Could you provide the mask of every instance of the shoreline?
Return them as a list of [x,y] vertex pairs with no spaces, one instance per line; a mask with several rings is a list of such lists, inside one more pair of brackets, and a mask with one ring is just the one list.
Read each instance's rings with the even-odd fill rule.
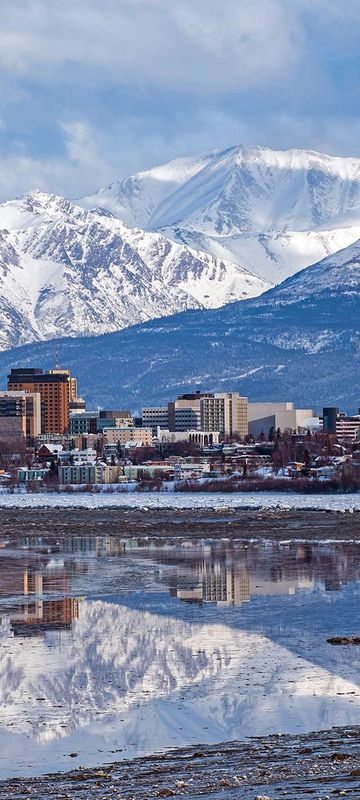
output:
[[257,797],[268,798],[295,797],[299,800],[312,797],[341,796],[351,798],[360,797],[360,728],[353,726],[295,735],[276,734],[207,746],[197,745],[92,768],[81,767],[65,773],[53,773],[34,778],[16,778],[0,782],[0,799],[20,800],[26,795],[42,800],[53,798],[91,798],[98,800],[113,797],[130,797],[134,800],[142,800],[163,797],[178,797],[220,796],[225,799],[252,800]]
[[3,539],[14,542],[34,536],[42,536],[51,538],[88,537],[112,537],[142,540],[152,539],[170,543],[192,540],[262,541],[266,540],[280,542],[298,541],[321,542],[360,542],[360,528],[358,515],[327,510],[251,509],[154,509],[150,510],[119,508],[93,508],[90,514],[87,508],[61,508],[59,514],[59,508],[22,508],[20,515],[18,508],[0,508],[0,528]]

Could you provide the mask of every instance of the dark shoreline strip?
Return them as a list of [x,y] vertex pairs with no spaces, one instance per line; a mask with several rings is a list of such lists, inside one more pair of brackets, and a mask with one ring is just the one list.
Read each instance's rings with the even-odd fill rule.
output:
[[64,774],[56,773],[37,778],[14,779],[0,783],[0,800],[23,800],[24,796],[39,800],[72,800],[76,798],[99,800],[109,799],[148,800],[161,797],[188,798],[207,797],[228,800],[251,800],[255,797],[265,795],[271,798],[291,800],[325,796],[330,792],[332,797],[342,796],[353,799],[360,797],[360,727],[345,727],[295,736],[274,735],[249,739],[244,742],[230,742],[204,747],[200,745],[113,764],[94,769],[80,768]]
[[360,516],[356,514],[314,510],[242,510],[230,509],[218,511],[211,509],[152,509],[144,511],[137,509],[129,510],[121,508],[74,509],[0,508],[0,534],[3,539],[15,541],[26,536],[52,536],[56,537],[79,536],[116,536],[122,538],[156,539],[163,540],[202,539],[206,538],[217,539],[265,540],[282,541],[292,540],[303,541],[360,541]]

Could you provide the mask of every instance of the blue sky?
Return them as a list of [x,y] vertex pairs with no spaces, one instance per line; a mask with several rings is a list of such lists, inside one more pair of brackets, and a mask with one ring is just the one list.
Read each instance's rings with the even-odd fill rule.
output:
[[333,154],[360,156],[360,3],[356,0],[248,0],[54,0],[12,0],[0,4],[0,199],[10,198],[35,188],[62,193],[72,197],[80,196],[121,177],[176,157],[241,143],[266,145],[277,148],[295,147],[316,149]]

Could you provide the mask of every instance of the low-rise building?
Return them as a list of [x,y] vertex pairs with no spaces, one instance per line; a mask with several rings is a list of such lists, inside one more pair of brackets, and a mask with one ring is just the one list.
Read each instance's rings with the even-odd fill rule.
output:
[[64,449],[62,444],[54,443],[43,444],[38,448],[37,455],[39,459],[44,460],[51,460],[56,459],[60,457]]
[[93,463],[89,462],[76,464],[59,466],[58,471],[59,484],[63,485],[76,484],[104,484],[117,483],[123,472],[121,467],[113,465],[109,465],[102,462]]
[[23,467],[18,468],[18,480],[21,482],[42,482],[49,473],[49,469],[40,467],[35,468]]
[[174,444],[178,442],[188,442],[196,444],[200,448],[207,447],[219,444],[220,435],[218,431],[204,431],[198,430],[176,431],[172,431],[158,428],[156,432],[156,439],[161,444]]
[[151,428],[123,427],[118,427],[114,428],[104,428],[103,431],[104,440],[106,444],[115,444],[119,443],[120,447],[130,443],[140,443],[142,446],[151,447],[153,437]]
[[92,433],[97,434],[97,424],[99,417],[99,412],[81,412],[79,413],[70,413],[69,420],[69,436],[75,436]]
[[282,431],[288,430],[297,432],[302,426],[304,420],[314,417],[314,413],[310,408],[302,409],[296,408],[293,402],[284,401],[286,402],[248,402],[248,421],[249,433],[256,438],[263,433],[267,439],[271,428],[274,432],[279,429]]
[[58,479],[60,485],[75,484],[91,484],[95,483],[95,465],[90,463],[86,463],[84,464],[58,466]]

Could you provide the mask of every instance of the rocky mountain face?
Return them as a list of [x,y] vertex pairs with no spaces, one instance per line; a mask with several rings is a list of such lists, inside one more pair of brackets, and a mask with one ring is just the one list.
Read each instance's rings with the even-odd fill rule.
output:
[[[0,349],[58,337],[90,336],[113,331],[190,309],[216,309],[233,302],[258,297],[270,287],[303,268],[355,243],[360,237],[360,159],[336,158],[305,151],[275,152],[265,148],[234,147],[221,152],[214,151],[195,158],[182,158],[116,183],[76,203],[59,196],[35,192],[0,205]],[[309,271],[308,291],[317,290]],[[334,293],[341,292],[342,268]],[[296,288],[290,283],[289,298]]]
[[[137,411],[143,406],[167,401],[182,391],[204,389],[221,391],[238,390],[254,400],[291,400],[317,410],[324,404],[337,404],[345,410],[357,410],[359,403],[360,363],[360,241],[353,245],[286,280],[283,284],[254,299],[232,303],[215,310],[190,310],[174,316],[148,322],[116,333],[79,340],[63,339],[61,359],[79,378],[81,391],[86,396],[89,408],[120,403]],[[11,366],[40,364],[48,369],[54,362],[54,343],[44,342],[0,354],[0,372],[5,375]]]
[[128,227],[106,211],[88,211],[59,196],[34,192],[21,199],[0,205],[0,349],[8,348],[33,341],[63,336],[80,336],[112,331],[149,319],[175,313],[182,309],[220,306],[230,301],[258,295],[270,285],[232,262],[172,241],[161,234]]
[[297,271],[354,242],[360,237],[360,159],[331,157],[310,151],[291,150],[278,152],[258,147],[233,147],[223,151],[214,151],[197,159],[181,158],[113,184],[80,201],[85,206],[106,208],[130,225],[137,225],[146,230],[160,231],[173,240],[240,264],[269,282],[276,284]]

